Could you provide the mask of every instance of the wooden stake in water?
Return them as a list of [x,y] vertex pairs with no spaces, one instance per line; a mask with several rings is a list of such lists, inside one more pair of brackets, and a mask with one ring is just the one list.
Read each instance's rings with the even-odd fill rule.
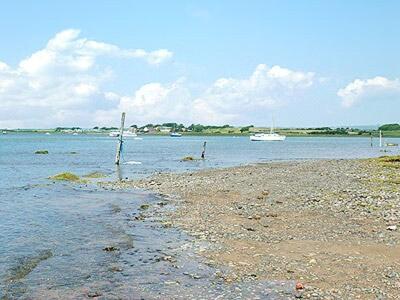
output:
[[204,142],[203,146],[203,150],[201,155],[201,159],[205,159],[206,144],[206,142]]
[[380,129],[379,134],[379,147],[382,147],[382,132]]
[[125,119],[125,112],[123,112],[121,118],[121,123],[119,137],[117,146],[117,150],[116,155],[115,164],[118,165],[120,164],[120,159],[122,147],[123,139],[123,134]]

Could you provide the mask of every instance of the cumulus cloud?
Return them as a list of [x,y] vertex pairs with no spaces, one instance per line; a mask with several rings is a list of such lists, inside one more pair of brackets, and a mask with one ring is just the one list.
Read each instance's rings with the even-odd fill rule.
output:
[[111,44],[80,37],[80,30],[69,29],[57,34],[41,49],[22,60],[14,67],[0,61],[0,127],[47,127],[79,125],[84,126],[117,124],[122,110],[127,112],[129,122],[139,123],[177,121],[187,123],[195,122],[220,124],[228,122],[233,123],[245,123],[265,117],[267,111],[293,102],[317,81],[314,73],[292,70],[278,66],[258,65],[252,73],[242,78],[218,78],[207,87],[193,95],[186,80],[182,78],[169,83],[151,82],[146,84],[129,94],[123,93],[117,90],[111,91],[105,88],[107,82],[113,78],[113,71],[109,68],[104,68],[97,59],[101,56],[128,59],[132,58],[141,59],[152,65],[157,65],[171,58],[172,53],[164,49],[149,51],[141,49],[124,49]]
[[21,71],[31,75],[41,74],[58,68],[62,68],[69,71],[73,71],[77,72],[89,70],[94,64],[97,57],[102,56],[109,56],[131,58],[140,58],[145,60],[150,64],[159,64],[172,57],[172,52],[165,49],[161,49],[149,52],[142,49],[122,49],[115,45],[91,40],[84,38],[80,38],[80,31],[75,29],[68,29],[56,34],[47,44],[45,48],[32,54],[31,56],[21,61],[19,65]]
[[383,98],[394,95],[400,98],[400,80],[398,79],[391,80],[387,78],[378,76],[373,78],[364,80],[356,79],[343,88],[338,90],[337,95],[342,98],[342,105],[347,108],[351,107],[364,99],[371,98],[383,99]]
[[314,73],[295,71],[278,66],[268,67],[261,63],[248,78],[241,79],[235,78],[219,78],[198,96],[194,97],[188,88],[183,78],[171,84],[149,83],[137,90],[133,96],[119,96],[119,105],[115,112],[125,111],[129,114],[134,114],[137,122],[147,122],[178,121],[187,123],[198,122],[209,124],[220,124],[228,122],[238,123],[251,121],[260,115],[265,115],[265,111],[288,104],[297,95],[312,85],[315,77]]
[[247,122],[246,117],[251,120],[251,116],[284,105],[293,100],[293,96],[298,94],[312,85],[315,77],[314,73],[295,71],[278,66],[269,67],[264,64],[259,64],[249,78],[242,79],[232,78],[221,78],[215,81],[212,86],[207,89],[204,94],[194,100],[194,110],[197,117],[193,116],[194,118],[204,122],[225,122],[240,121]]
[[87,114],[86,117],[91,117],[92,112],[98,110],[111,109],[118,105],[114,99],[110,99],[102,87],[104,82],[112,77],[112,72],[107,69],[95,68],[97,58],[103,56],[128,59],[132,58],[141,59],[152,65],[157,65],[172,57],[172,53],[164,48],[149,52],[142,49],[123,49],[115,45],[96,41],[80,37],[80,30],[70,29],[56,34],[53,38],[49,40],[45,47],[22,60],[14,68],[0,61],[0,127],[53,126],[63,122],[69,118],[69,122],[81,122],[82,114]]

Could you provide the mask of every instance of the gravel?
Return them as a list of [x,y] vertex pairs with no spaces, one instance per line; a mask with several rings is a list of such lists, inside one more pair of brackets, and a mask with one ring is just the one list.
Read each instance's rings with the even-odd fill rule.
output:
[[221,169],[214,169],[182,174],[161,173],[142,180],[109,183],[109,188],[140,188],[167,195],[174,202],[176,209],[165,216],[169,225],[180,228],[195,238],[199,242],[198,253],[205,257],[210,265],[228,267],[230,271],[223,279],[228,283],[249,280],[290,280],[302,283],[305,288],[297,293],[295,297],[310,299],[398,299],[400,294],[400,198],[399,169],[380,165],[377,160],[321,160],[317,161],[276,162]]

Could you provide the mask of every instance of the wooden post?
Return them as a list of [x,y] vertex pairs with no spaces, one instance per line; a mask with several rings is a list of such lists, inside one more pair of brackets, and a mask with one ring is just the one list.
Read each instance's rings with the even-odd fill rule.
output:
[[125,112],[123,112],[121,117],[121,121],[119,137],[117,146],[117,150],[116,155],[115,164],[118,165],[120,164],[120,157],[122,148],[123,138],[123,134],[125,119]]
[[380,129],[379,134],[379,147],[382,147],[382,132]]
[[370,146],[373,147],[373,137],[371,132],[370,135]]
[[201,159],[205,159],[206,144],[206,142],[204,142],[203,146],[203,150],[201,155]]

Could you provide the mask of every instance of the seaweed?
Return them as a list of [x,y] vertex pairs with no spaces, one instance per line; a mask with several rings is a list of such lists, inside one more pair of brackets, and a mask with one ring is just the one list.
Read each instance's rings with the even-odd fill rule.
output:
[[106,177],[107,175],[103,173],[99,172],[94,172],[87,174],[82,177],[89,178],[90,178],[94,179]]
[[49,151],[47,150],[39,150],[35,151],[35,154],[49,154]]
[[191,156],[187,156],[185,157],[184,157],[180,160],[183,161],[192,161],[197,160]]
[[76,175],[72,173],[68,172],[63,172],[65,173],[61,173],[50,177],[48,178],[53,180],[68,181],[73,181],[75,182],[82,181],[79,176]]

